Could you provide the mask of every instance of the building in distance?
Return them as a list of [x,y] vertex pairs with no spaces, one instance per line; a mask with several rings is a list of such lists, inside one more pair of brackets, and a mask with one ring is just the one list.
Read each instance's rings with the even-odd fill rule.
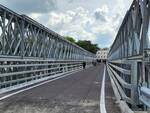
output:
[[96,58],[98,62],[106,62],[107,61],[107,57],[109,50],[109,48],[105,48],[98,50],[96,54]]

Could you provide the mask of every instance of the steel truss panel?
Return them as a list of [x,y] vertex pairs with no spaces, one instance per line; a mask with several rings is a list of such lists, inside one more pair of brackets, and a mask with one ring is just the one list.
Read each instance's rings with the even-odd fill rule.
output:
[[[124,84],[124,86],[122,85],[122,88],[126,95],[127,94],[129,93],[129,95],[133,102],[137,104],[141,104],[140,101],[146,105],[146,107],[148,102],[147,103],[144,95],[143,97],[142,87],[148,87],[148,89],[143,92],[149,91],[150,83],[150,74],[149,65],[148,65],[150,61],[150,14],[150,0],[134,0],[130,8],[127,12],[121,25],[114,41],[110,49],[108,56],[108,61],[107,65],[112,66],[111,71],[115,70],[115,77],[121,82],[120,84]],[[126,85],[129,85],[124,82],[125,81],[128,80],[133,87],[133,89],[131,90],[126,92]],[[130,76],[126,76],[125,73],[130,73]],[[150,97],[146,97],[149,102]]]
[[87,66],[90,66],[92,61],[96,58],[95,54],[91,53],[76,45],[64,39],[65,38],[51,30],[27,16],[25,15],[20,15],[16,13],[1,5],[0,6],[0,94],[8,91],[20,88],[36,83],[46,80],[58,77],[64,74],[66,74],[80,70],[83,68],[83,62],[86,62]]
[[49,29],[25,15],[20,15],[16,13],[1,5],[0,6],[0,55],[11,56],[15,56],[26,57],[47,58],[59,59],[68,60],[93,60],[95,57],[95,55],[70,42],[66,40],[61,36],[53,31]]

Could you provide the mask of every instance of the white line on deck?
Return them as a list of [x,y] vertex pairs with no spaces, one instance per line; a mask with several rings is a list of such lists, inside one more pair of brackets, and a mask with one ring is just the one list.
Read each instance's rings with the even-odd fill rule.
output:
[[0,97],[0,101],[10,97],[12,96],[20,93],[34,88],[45,84],[51,82],[65,77],[70,75],[79,71],[80,71],[82,70],[78,70],[73,72],[72,72],[58,77],[47,81],[41,83],[27,88],[17,91],[13,93],[11,93],[2,97]]
[[105,101],[105,76],[106,66],[104,66],[103,78],[102,83],[101,89],[100,102],[100,113],[108,113],[106,112]]

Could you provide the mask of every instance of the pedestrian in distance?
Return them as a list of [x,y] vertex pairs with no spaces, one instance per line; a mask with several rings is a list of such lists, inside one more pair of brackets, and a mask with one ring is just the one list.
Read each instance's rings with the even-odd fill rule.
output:
[[86,62],[83,62],[83,68],[84,70],[86,66]]

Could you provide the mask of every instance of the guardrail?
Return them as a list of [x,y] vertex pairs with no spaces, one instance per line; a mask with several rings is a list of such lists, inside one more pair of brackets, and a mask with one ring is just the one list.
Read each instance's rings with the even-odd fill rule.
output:
[[149,104],[150,99],[149,95],[150,79],[150,49],[150,44],[149,39],[150,41],[150,0],[134,0],[130,8],[127,12],[121,25],[119,29],[115,39],[112,45],[108,54],[108,62],[107,62],[109,73],[112,77],[116,85],[117,89],[124,101],[132,105],[133,109],[138,107],[134,105],[141,105],[141,102],[144,107],[142,108],[150,107]]
[[115,77],[115,76],[111,70],[110,71],[110,67],[111,66],[107,65],[107,70],[110,77],[111,82],[112,86],[116,99],[121,111],[121,113],[133,113],[133,112],[129,107],[126,102],[133,104],[133,100],[132,102],[131,98],[127,97],[119,83]]
[[[46,80],[55,78],[63,75],[64,74],[71,73],[83,69],[83,62],[79,61],[53,61],[47,60],[27,59],[21,60],[23,59],[5,59],[5,62],[4,60],[0,58],[0,93],[2,93],[16,89],[30,85],[36,83]],[[87,62],[86,67],[87,67],[91,66],[91,62]]]
[[139,98],[142,103],[149,107],[150,107],[150,88],[145,87],[141,87],[140,90],[140,97]]
[[109,74],[113,80],[117,88],[116,90],[118,91],[120,96],[119,95],[119,100],[124,100],[124,101],[133,105],[135,105],[135,101],[134,103],[133,98],[131,98],[131,94],[135,91],[135,87],[134,84],[131,83],[130,79],[128,79],[131,75],[131,74],[130,70],[121,68],[122,67],[115,66],[114,64],[108,63],[107,65],[107,69]]

